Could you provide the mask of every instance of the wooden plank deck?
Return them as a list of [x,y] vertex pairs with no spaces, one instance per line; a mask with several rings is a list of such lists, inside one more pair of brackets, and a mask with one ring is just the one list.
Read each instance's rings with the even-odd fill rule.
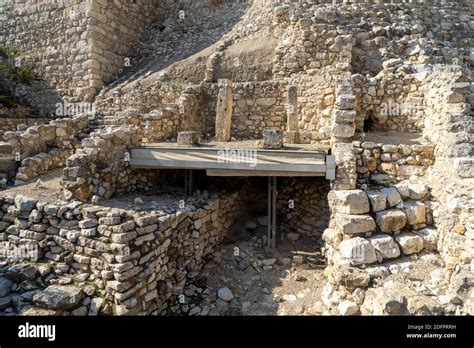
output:
[[179,169],[189,169],[206,170],[208,175],[213,176],[327,176],[333,167],[331,163],[327,164],[326,153],[319,151],[269,150],[263,149],[227,149],[196,147],[168,147],[146,146],[132,149],[130,165],[134,168]]

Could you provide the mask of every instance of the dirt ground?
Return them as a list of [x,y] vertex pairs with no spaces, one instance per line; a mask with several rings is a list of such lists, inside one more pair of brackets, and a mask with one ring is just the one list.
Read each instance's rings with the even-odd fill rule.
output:
[[[176,302],[168,314],[184,315],[303,315],[306,308],[318,301],[325,282],[324,269],[324,259],[318,242],[302,235],[290,234],[293,239],[299,236],[298,240],[288,240],[288,226],[280,226],[280,238],[274,251],[265,246],[267,230],[264,217],[256,218],[243,213],[235,222],[224,241],[209,258],[198,277],[191,282],[185,289],[186,300],[182,303]],[[234,298],[228,302],[219,298],[218,293],[221,288],[228,288]]]
[[8,189],[4,191],[0,191],[0,196],[9,195],[18,195],[18,194],[27,196],[41,201],[47,203],[56,203],[62,201],[60,180],[62,172],[62,168],[51,172],[32,181],[20,186],[8,188]]

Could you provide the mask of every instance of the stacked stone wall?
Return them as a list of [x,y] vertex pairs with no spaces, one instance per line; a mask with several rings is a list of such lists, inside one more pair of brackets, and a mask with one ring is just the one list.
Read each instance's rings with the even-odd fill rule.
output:
[[28,128],[31,126],[43,124],[51,122],[51,119],[43,118],[0,118],[0,132],[16,131],[23,128]]
[[56,119],[48,124],[32,126],[24,131],[10,132],[4,133],[3,137],[5,141],[2,147],[2,154],[7,155],[14,155],[18,152],[21,160],[32,156],[51,148],[69,149],[74,148],[76,138],[78,134],[88,128],[90,120],[86,114],[72,118]]
[[389,186],[365,191],[359,190],[332,190],[328,196],[332,216],[330,226],[324,233],[323,238],[326,243],[328,259],[330,264],[343,264],[356,266],[369,264],[395,258],[404,255],[410,255],[418,253],[424,250],[438,250],[438,233],[433,224],[433,207],[437,205],[432,199],[428,186],[423,183],[403,182],[393,186]]
[[91,134],[91,136],[82,141],[82,147],[73,155],[67,159],[62,178],[62,183],[65,190],[65,197],[68,199],[74,198],[83,201],[87,201],[94,195],[101,197],[109,198],[117,191],[118,187],[128,187],[129,190],[133,190],[134,186],[129,184],[131,178],[129,166],[131,148],[141,145],[143,134],[143,130],[138,126],[118,126],[116,127],[110,127]]
[[440,203],[439,209],[435,213],[435,220],[440,232],[440,237],[443,241],[441,251],[446,258],[447,266],[452,269],[458,264],[468,268],[472,262],[474,234],[473,215],[474,203],[473,196],[474,178],[473,166],[474,133],[473,122],[468,101],[469,89],[469,83],[465,75],[459,67],[435,67],[432,71],[425,86],[426,92],[427,117],[425,121],[425,136],[431,140],[435,146],[436,162],[427,178],[435,196]]
[[404,144],[399,145],[357,141],[353,143],[355,150],[357,161],[358,184],[374,185],[386,183],[395,183],[409,178],[413,175],[423,177],[427,172],[429,167],[433,165],[434,161],[434,145],[426,144],[416,144],[412,145]]
[[[16,3],[5,23],[7,33],[8,43],[19,47],[25,54],[40,57],[44,71],[46,83],[34,83],[31,88],[27,88],[24,93],[29,103],[45,113],[53,112],[55,104],[63,98],[77,102],[84,101],[91,102],[99,90],[107,83],[112,81],[127,65],[128,59],[134,55],[135,44],[139,39],[149,22],[153,19],[158,7],[158,0],[142,0],[132,3],[120,0],[111,2],[98,0],[78,2],[55,1],[27,1]],[[163,1],[164,7],[168,6],[169,2]],[[62,32],[66,35],[57,35]]]
[[[24,254],[33,257],[29,275],[34,280],[41,279],[42,288],[22,297],[22,302],[15,305],[24,315],[31,305],[43,307],[48,315],[67,313],[84,315],[95,315],[158,314],[167,307],[167,301],[181,295],[186,281],[198,274],[205,258],[221,242],[240,210],[239,194],[214,195],[207,200],[190,198],[183,209],[178,208],[178,202],[153,211],[134,211],[102,206],[87,206],[77,202],[65,204],[45,204],[26,197],[1,197],[0,237],[3,257],[14,263],[13,251],[22,249],[29,252]],[[6,277],[14,281],[23,281],[15,277],[15,267],[12,267]],[[22,295],[22,287],[17,287],[15,291]],[[57,301],[50,301],[55,293]]]
[[289,225],[291,229],[299,233],[313,237],[320,238],[329,224],[330,214],[327,198],[328,193],[330,189],[328,180],[320,178],[295,178],[291,179],[283,178],[281,181],[281,188],[278,193],[277,210],[283,217],[283,221]]

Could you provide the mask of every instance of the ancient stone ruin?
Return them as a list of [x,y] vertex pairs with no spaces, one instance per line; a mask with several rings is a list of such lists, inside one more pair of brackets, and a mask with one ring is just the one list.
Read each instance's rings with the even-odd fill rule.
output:
[[427,1],[333,0],[274,1],[270,0],[124,0],[104,1],[27,0],[5,1],[0,8],[1,63],[27,75],[37,70],[41,78],[21,79],[0,70],[0,315],[463,315],[474,314],[474,137],[472,72],[474,67],[472,3],[460,0]]

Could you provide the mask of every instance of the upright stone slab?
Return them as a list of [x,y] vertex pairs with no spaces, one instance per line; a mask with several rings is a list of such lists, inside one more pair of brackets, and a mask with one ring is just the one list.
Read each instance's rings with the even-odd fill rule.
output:
[[219,89],[217,103],[216,116],[215,141],[227,142],[231,140],[231,130],[232,120],[233,106],[233,102],[232,81],[225,79],[223,79],[218,81]]
[[179,111],[181,115],[182,119],[187,131],[193,131],[202,133],[206,135],[206,123],[205,113],[202,113],[201,110],[203,103],[202,97],[201,86],[199,85],[195,85],[191,86],[188,86],[184,92],[180,95],[179,102]]
[[178,145],[191,146],[197,145],[200,143],[202,135],[198,132],[189,131],[185,131],[183,132],[179,132],[178,134],[177,141]]
[[287,124],[287,131],[292,132],[297,132],[298,130],[298,115],[297,92],[297,87],[295,86],[290,86],[288,89],[288,104],[287,117],[288,115]]
[[283,132],[278,130],[264,130],[263,133],[263,148],[266,149],[281,149],[283,146]]

